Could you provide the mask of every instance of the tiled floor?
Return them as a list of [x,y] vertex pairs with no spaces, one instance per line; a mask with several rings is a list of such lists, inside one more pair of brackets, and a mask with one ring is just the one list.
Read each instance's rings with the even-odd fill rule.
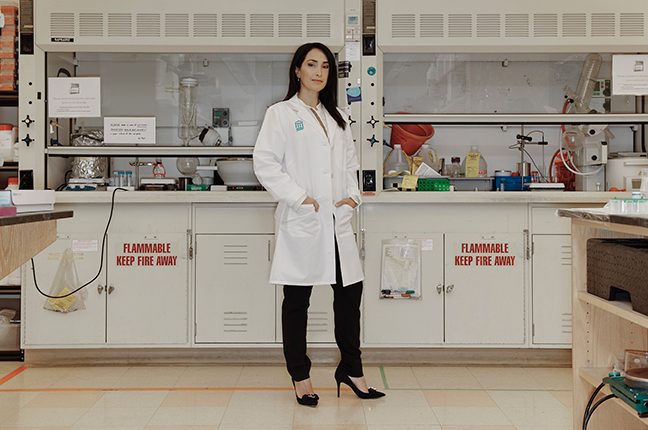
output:
[[336,396],[332,367],[314,367],[311,374],[321,400],[317,409],[296,405],[288,376],[282,367],[216,366],[29,368],[15,375],[23,363],[0,363],[0,429],[53,429],[187,430],[194,429],[245,430],[249,429],[270,430],[469,430],[566,430],[571,428],[571,369],[469,367],[372,367],[364,370],[372,386],[387,392],[386,398],[362,402],[346,389],[339,400]]

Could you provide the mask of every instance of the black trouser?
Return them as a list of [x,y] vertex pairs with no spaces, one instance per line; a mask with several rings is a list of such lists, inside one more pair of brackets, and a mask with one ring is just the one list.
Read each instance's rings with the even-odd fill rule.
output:
[[[360,307],[363,285],[362,281],[343,287],[339,258],[339,254],[336,242],[336,284],[332,284],[334,295],[334,303],[335,339],[341,353],[341,360],[339,366],[343,368],[348,375],[354,377],[363,377],[360,346]],[[285,285],[283,289],[284,293],[284,298],[282,306],[282,319],[283,349],[288,371],[291,376],[296,382],[309,378],[311,363],[306,351],[307,315],[312,286],[295,286]]]

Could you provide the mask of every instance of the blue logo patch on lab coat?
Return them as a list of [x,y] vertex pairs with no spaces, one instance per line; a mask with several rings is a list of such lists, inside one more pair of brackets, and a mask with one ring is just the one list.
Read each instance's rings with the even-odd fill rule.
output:
[[304,124],[302,120],[299,120],[295,121],[295,127],[296,131],[303,131],[304,129]]

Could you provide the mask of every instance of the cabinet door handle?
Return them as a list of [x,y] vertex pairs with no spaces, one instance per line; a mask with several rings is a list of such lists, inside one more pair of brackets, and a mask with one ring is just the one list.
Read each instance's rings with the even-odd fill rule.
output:
[[442,284],[438,284],[436,287],[437,292],[439,295],[442,294],[443,290],[443,286]]
[[454,289],[454,284],[451,284],[446,287],[446,293],[452,293]]
[[101,295],[104,289],[104,286],[102,284],[98,284],[97,289],[99,295]]
[[115,289],[114,286],[110,285],[109,287],[108,285],[107,292],[110,295],[114,290]]

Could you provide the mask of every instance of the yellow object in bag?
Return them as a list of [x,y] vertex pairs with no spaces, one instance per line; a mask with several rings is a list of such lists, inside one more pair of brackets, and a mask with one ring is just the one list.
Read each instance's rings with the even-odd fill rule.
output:
[[[77,299],[76,299],[75,295],[71,295],[63,298],[48,298],[47,301],[51,307],[50,309],[55,311],[62,312],[66,313],[73,309]],[[66,287],[59,292],[59,295],[63,296],[70,293],[72,291]]]
[[83,289],[68,297],[58,298],[60,296],[64,296],[78,289],[80,285],[76,268],[74,261],[74,253],[68,247],[63,254],[59,266],[55,275],[48,295],[57,298],[47,298],[44,304],[44,309],[58,312],[67,313],[83,309],[85,309],[85,301],[87,297],[87,291]]

